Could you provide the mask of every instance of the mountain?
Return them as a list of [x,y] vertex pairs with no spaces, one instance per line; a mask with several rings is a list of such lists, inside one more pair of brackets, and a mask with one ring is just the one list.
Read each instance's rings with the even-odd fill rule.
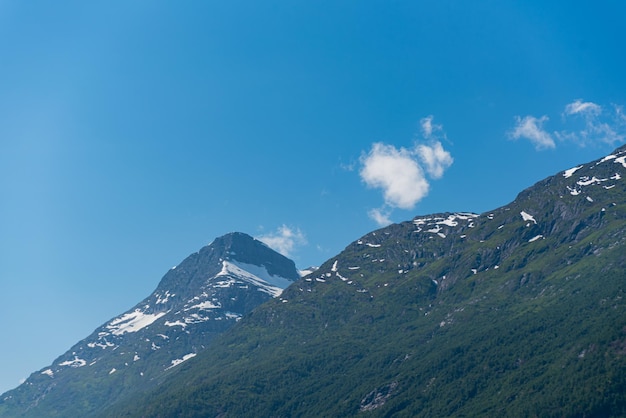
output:
[[227,330],[258,305],[281,294],[282,290],[300,277],[293,262],[244,233],[232,233],[215,239],[212,243],[193,254],[167,272],[153,293],[128,311],[101,326],[54,361],[52,365],[34,373],[19,387],[2,395],[0,406],[0,417],[53,417],[88,416],[120,399],[131,397],[135,391],[155,385],[184,362],[201,353],[215,336]]
[[520,417],[626,417],[626,163],[626,146],[605,157],[561,172],[521,192],[512,203],[482,214],[445,213],[422,216],[369,233],[282,292],[281,300],[269,300],[215,340],[211,348],[180,366],[162,385],[103,412],[105,417],[319,417],[359,416],[376,417],[489,416]]

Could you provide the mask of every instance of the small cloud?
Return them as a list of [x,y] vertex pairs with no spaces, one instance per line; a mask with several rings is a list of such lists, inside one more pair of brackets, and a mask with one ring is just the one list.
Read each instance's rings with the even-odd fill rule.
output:
[[298,228],[291,228],[283,224],[275,232],[257,237],[257,239],[264,243],[273,249],[287,257],[291,257],[295,249],[308,243],[303,232]]
[[397,149],[392,145],[381,143],[374,143],[369,153],[363,155],[361,159],[362,167],[360,171],[361,178],[368,187],[382,189],[385,202],[390,207],[406,209],[412,209],[419,200],[426,196],[429,190],[429,184],[422,169],[416,160],[412,152],[404,148]]
[[547,115],[540,118],[529,116],[522,118],[516,116],[516,126],[508,134],[509,138],[516,139],[523,138],[531,141],[538,150],[556,147],[555,138],[561,142],[572,142],[582,147],[593,144],[604,143],[613,146],[617,143],[623,143],[626,139],[626,116],[623,111],[623,107],[618,105],[604,106],[593,102],[577,99],[565,105],[562,115],[563,129],[554,131],[550,134],[543,126],[549,119]]
[[432,137],[434,133],[443,131],[442,125],[437,124],[433,124],[434,115],[430,115],[425,117],[420,120],[420,125],[423,137],[427,139]]
[[359,173],[362,180],[368,187],[382,190],[384,201],[384,207],[369,210],[367,215],[382,227],[392,223],[390,216],[393,209],[411,209],[428,194],[430,187],[429,179],[437,179],[442,177],[446,169],[453,163],[453,159],[449,152],[445,150],[440,142],[435,140],[436,136],[446,138],[442,126],[433,124],[433,116],[428,116],[420,121],[423,138],[427,140],[428,144],[416,143],[412,149],[398,148],[392,145],[379,142],[373,144],[369,152],[362,155],[360,160],[361,166]]
[[380,226],[383,227],[393,223],[389,217],[390,213],[389,211],[381,208],[382,209],[372,209],[368,212],[368,216],[373,220]]
[[578,114],[595,115],[602,113],[602,107],[592,102],[584,102],[580,99],[578,99],[573,102],[566,105],[565,110],[565,115],[573,115]]
[[582,120],[583,126],[578,129],[566,129],[554,134],[560,139],[572,141],[577,143],[582,146],[594,143],[601,142],[609,144],[613,146],[617,143],[625,142],[626,136],[626,120],[621,106],[613,105],[612,109],[606,110],[604,107],[592,102],[583,102],[580,98],[571,103],[566,105],[564,113],[565,123],[569,125],[576,122],[576,119]]
[[621,125],[626,125],[626,114],[624,114],[623,110],[623,106],[614,105],[615,112],[617,123]]
[[352,162],[348,163],[340,163],[339,166],[342,170],[350,172],[354,171],[356,166],[355,162]]
[[416,151],[422,161],[425,165],[428,173],[432,178],[437,179],[442,177],[445,170],[453,163],[453,159],[448,151],[444,150],[440,142],[436,142],[431,145],[417,145]]
[[534,144],[536,149],[539,150],[551,148],[555,148],[556,145],[550,133],[543,129],[543,124],[550,119],[545,115],[540,118],[528,115],[523,118],[515,116],[516,124],[512,131],[508,134],[510,138],[517,140],[521,138],[530,140]]

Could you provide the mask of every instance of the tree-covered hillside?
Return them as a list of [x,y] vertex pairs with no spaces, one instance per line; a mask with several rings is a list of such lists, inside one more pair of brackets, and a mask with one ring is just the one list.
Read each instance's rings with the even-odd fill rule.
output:
[[108,410],[103,416],[182,417],[221,417],[384,416],[403,417],[470,416],[614,417],[626,415],[626,147],[610,156],[555,175],[520,193],[513,203],[485,214],[442,214],[423,217],[375,231],[350,244],[342,253],[323,264],[319,270],[291,285],[279,298],[261,305],[215,342],[210,349],[184,364],[167,382],[140,398]]

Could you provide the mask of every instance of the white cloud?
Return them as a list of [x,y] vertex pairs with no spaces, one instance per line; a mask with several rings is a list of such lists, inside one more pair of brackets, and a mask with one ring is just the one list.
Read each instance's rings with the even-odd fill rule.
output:
[[384,209],[372,209],[368,212],[368,216],[373,220],[380,226],[383,227],[393,223],[390,218],[390,212]]
[[584,126],[577,130],[566,129],[554,134],[560,139],[572,141],[577,143],[582,146],[597,142],[602,142],[614,145],[623,142],[626,138],[626,121],[621,106],[613,105],[612,110],[607,110],[603,107],[592,102],[584,102],[580,98],[565,106],[564,117],[569,119],[565,122],[568,126],[571,120],[582,119]]
[[368,187],[382,189],[385,203],[391,207],[406,209],[412,209],[417,202],[427,195],[430,186],[425,177],[424,172],[416,160],[414,154],[404,148],[397,149],[392,145],[380,143],[374,143],[370,152],[361,157],[362,167],[359,174]]
[[453,163],[453,159],[448,151],[444,150],[440,142],[434,142],[431,146],[425,145],[417,145],[416,151],[422,161],[425,165],[428,173],[432,178],[436,179],[441,178],[445,170]]
[[298,228],[291,228],[285,225],[282,225],[274,232],[256,238],[278,252],[290,258],[296,248],[307,244],[306,238],[303,232]]
[[443,129],[442,125],[437,124],[433,124],[434,115],[430,115],[425,117],[420,120],[420,124],[423,136],[427,139],[431,138],[434,134],[432,133],[441,132]]
[[602,112],[602,107],[592,102],[584,102],[580,99],[578,99],[573,102],[568,104],[565,108],[565,115],[583,114],[592,115],[596,115]]
[[420,124],[421,124],[422,132],[425,137],[428,137],[432,135],[432,116],[430,116],[425,118],[421,119]]
[[612,146],[626,141],[626,118],[620,105],[604,106],[593,102],[576,99],[570,103],[566,104],[562,113],[563,129],[550,132],[544,128],[544,124],[549,120],[548,116],[543,115],[540,119],[533,116],[522,117],[517,116],[515,128],[509,132],[508,136],[513,139],[518,139],[522,138],[530,140],[538,150],[556,147],[555,138],[562,142],[573,142],[582,147],[596,143],[606,143]]
[[618,124],[622,125],[626,125],[626,114],[624,114],[623,110],[623,106],[614,105],[615,114],[616,118]]
[[[416,203],[427,195],[430,186],[420,162],[424,164],[426,172],[434,179],[441,178],[445,170],[452,164],[453,160],[449,152],[444,149],[439,141],[429,145],[418,144],[413,150],[409,150],[382,143],[374,143],[369,153],[363,155],[361,159],[362,167],[359,174],[368,187],[382,189],[385,202],[390,208],[412,209]],[[388,218],[388,214],[384,215],[379,209],[371,212],[371,217],[380,220]]]
[[359,173],[362,180],[368,187],[382,190],[384,201],[384,205],[380,208],[368,210],[368,216],[380,226],[385,226],[392,223],[390,217],[392,210],[397,208],[410,210],[422,199],[428,194],[430,188],[429,179],[436,179],[441,178],[447,168],[453,163],[453,159],[448,151],[444,149],[438,138],[446,138],[442,125],[433,124],[434,117],[430,115],[420,120],[422,139],[427,141],[427,144],[416,143],[413,148],[409,149],[379,142],[373,144],[369,152],[363,153],[360,159],[361,167]]
[[545,115],[540,118],[528,115],[523,118],[516,116],[516,124],[512,131],[508,134],[511,138],[516,140],[521,138],[530,140],[534,144],[536,149],[538,150],[550,148],[555,148],[556,145],[550,133],[543,129],[543,124],[550,119]]

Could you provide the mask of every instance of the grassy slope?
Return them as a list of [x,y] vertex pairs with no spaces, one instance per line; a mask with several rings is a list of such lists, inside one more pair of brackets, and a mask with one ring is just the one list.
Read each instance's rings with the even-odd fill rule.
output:
[[[600,231],[589,230],[585,238],[566,246],[545,240],[519,245],[499,266],[458,280],[445,291],[438,291],[432,280],[445,270],[450,276],[468,270],[472,263],[482,263],[485,256],[493,256],[479,240],[464,245],[456,260],[457,270],[433,257],[422,267],[404,275],[372,269],[365,271],[360,284],[369,291],[360,293],[336,278],[325,283],[299,283],[310,288],[301,292],[296,284],[284,296],[289,302],[273,301],[256,310],[245,322],[221,339],[209,354],[187,364],[170,383],[124,412],[131,416],[264,416],[345,416],[362,413],[374,416],[605,416],[626,414],[626,316],[623,302],[626,273],[623,221],[617,216]],[[363,256],[350,247],[337,259],[356,260]],[[421,244],[425,254],[442,250],[435,245]],[[320,272],[328,271],[331,260]]]

